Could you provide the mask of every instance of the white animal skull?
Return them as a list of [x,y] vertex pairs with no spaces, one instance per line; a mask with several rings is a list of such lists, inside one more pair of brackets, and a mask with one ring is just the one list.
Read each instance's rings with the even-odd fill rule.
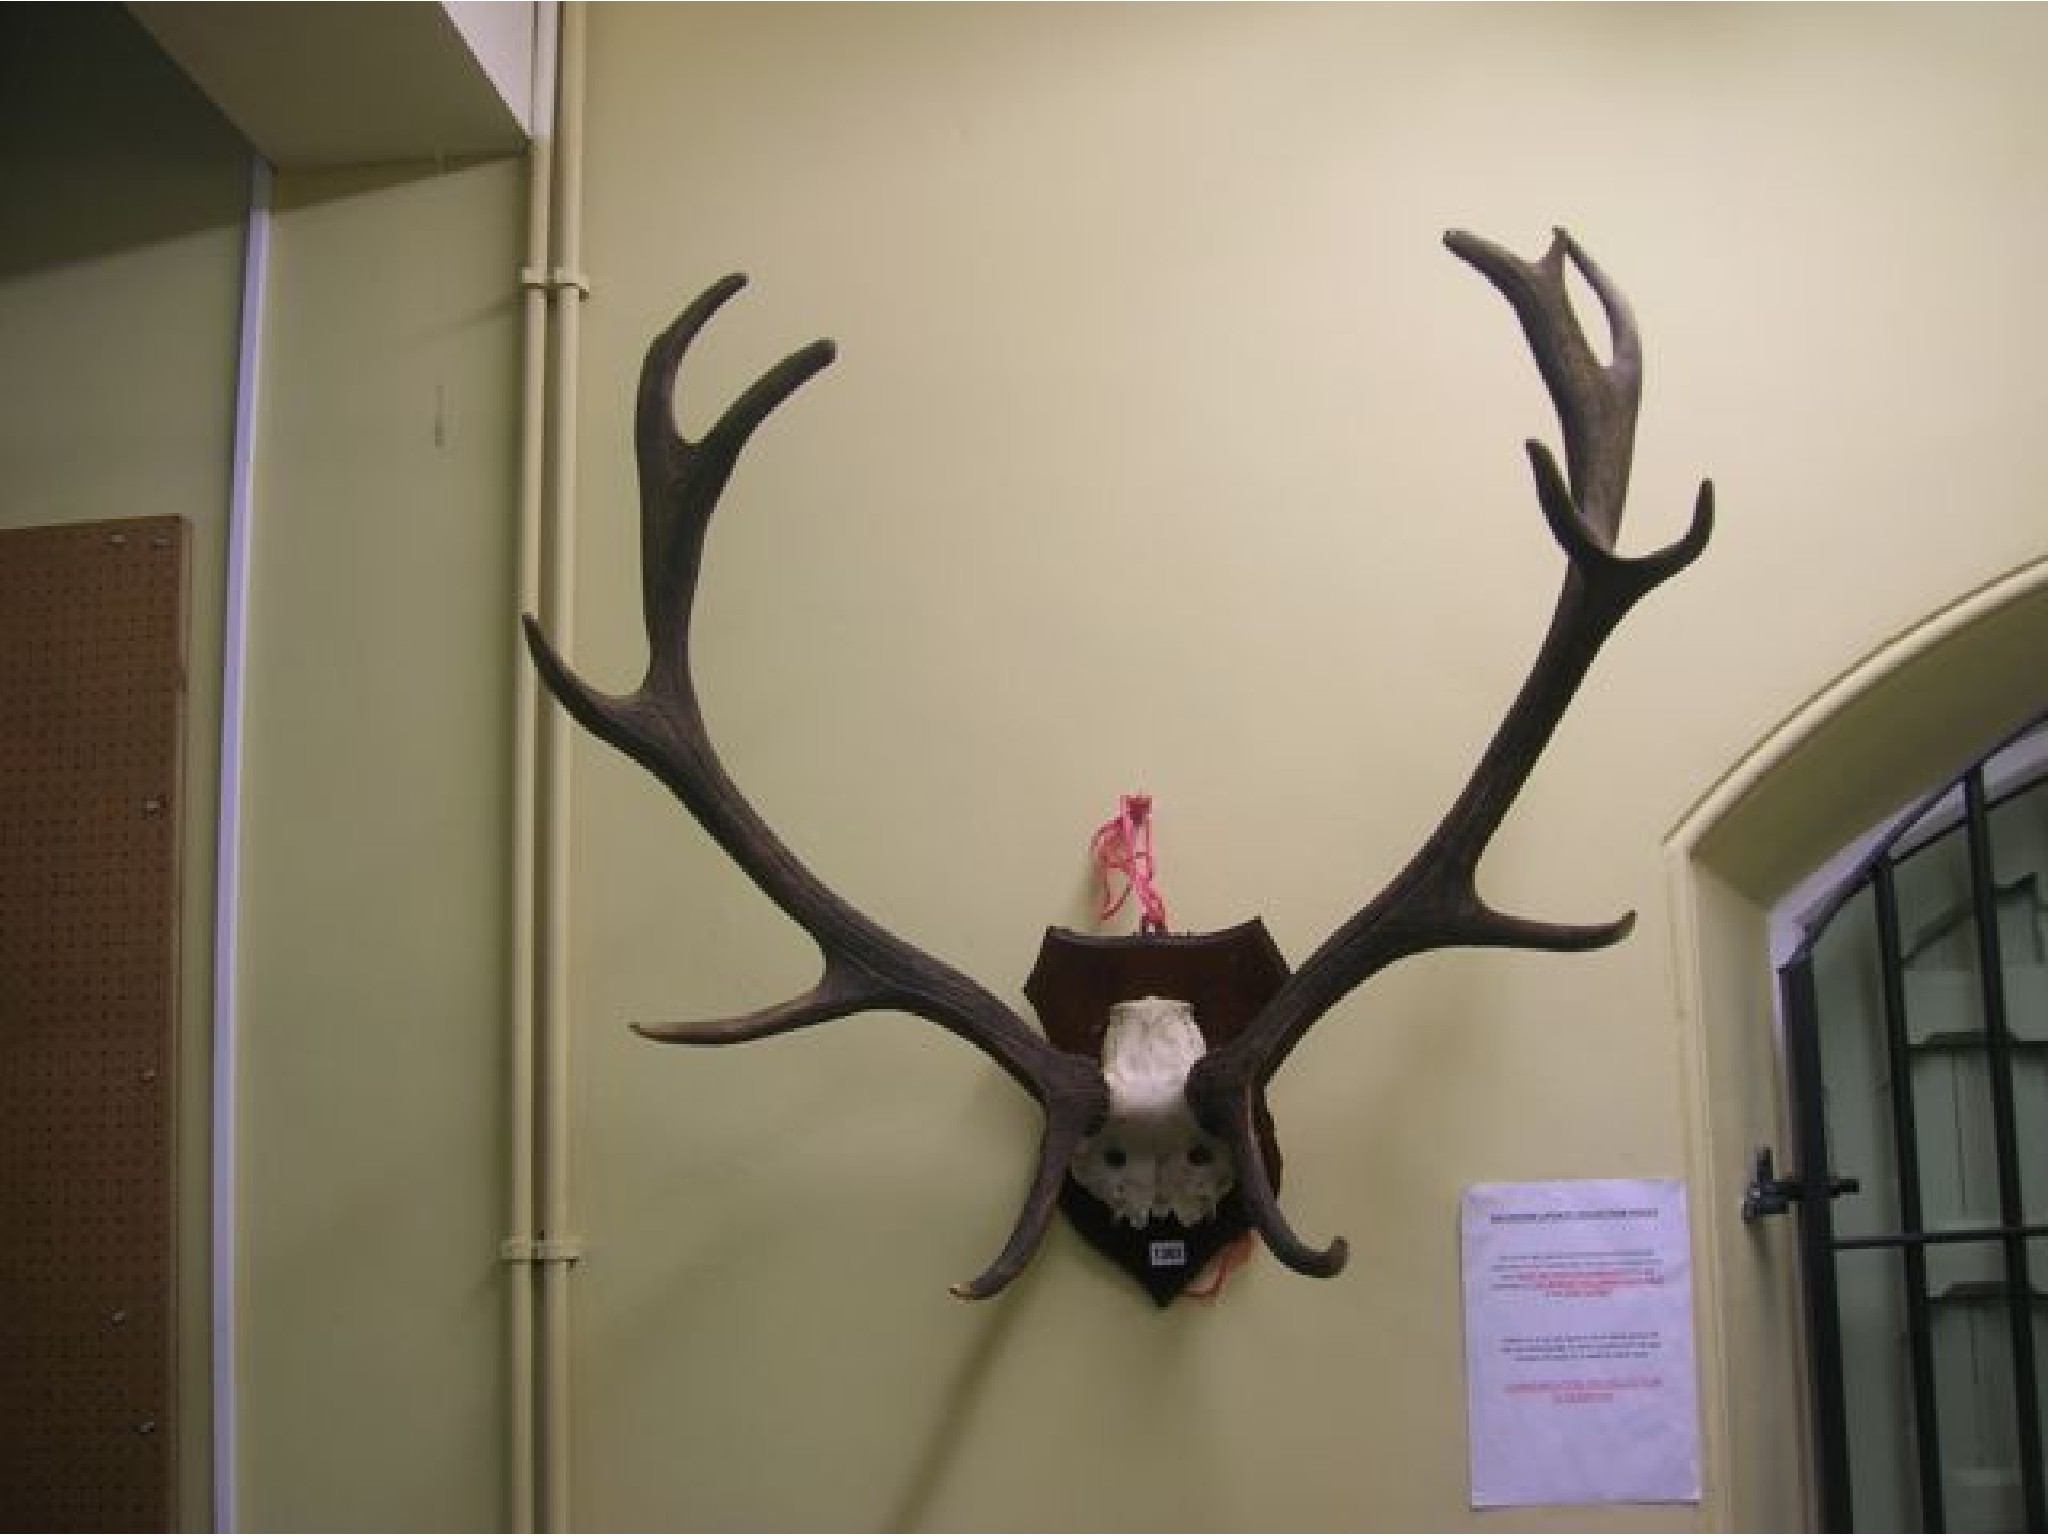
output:
[[1228,1145],[1200,1129],[1183,1094],[1190,1069],[1206,1052],[1206,1044],[1187,1002],[1151,997],[1114,1004],[1102,1046],[1102,1072],[1111,1100],[1104,1128],[1081,1144],[1070,1167],[1075,1178],[1122,1221],[1136,1228],[1170,1215],[1187,1227],[1208,1219],[1236,1182]]

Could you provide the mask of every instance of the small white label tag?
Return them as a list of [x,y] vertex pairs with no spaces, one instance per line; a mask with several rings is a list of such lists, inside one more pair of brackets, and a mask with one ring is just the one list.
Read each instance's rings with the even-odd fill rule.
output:
[[1181,1240],[1160,1240],[1149,1243],[1149,1263],[1152,1268],[1184,1267],[1188,1261],[1186,1243]]

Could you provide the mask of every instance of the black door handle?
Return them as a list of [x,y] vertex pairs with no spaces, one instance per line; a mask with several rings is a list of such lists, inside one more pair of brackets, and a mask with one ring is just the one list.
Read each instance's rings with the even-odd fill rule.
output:
[[[1772,1149],[1767,1146],[1757,1148],[1751,1181],[1745,1191],[1741,1210],[1742,1220],[1752,1222],[1765,1217],[1785,1214],[1793,1201],[1802,1200],[1809,1192],[1809,1180],[1795,1174],[1780,1177],[1776,1174]],[[1830,1175],[1820,1182],[1819,1194],[1831,1201],[1860,1191],[1858,1178]]]

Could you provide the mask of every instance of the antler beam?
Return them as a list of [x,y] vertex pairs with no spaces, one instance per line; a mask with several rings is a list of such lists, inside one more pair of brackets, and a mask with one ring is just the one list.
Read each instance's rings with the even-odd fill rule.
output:
[[1055,1048],[1009,1008],[968,977],[891,934],[819,881],[767,825],[734,784],[713,748],[699,705],[691,667],[690,624],[709,522],[747,440],[771,413],[834,359],[831,342],[814,342],[775,365],[738,397],[700,441],[687,441],[674,425],[673,398],[679,371],[693,339],[746,280],[732,275],[710,288],[650,345],[641,371],[635,411],[635,442],[640,481],[643,607],[650,659],[640,687],[624,697],[602,694],[573,674],[530,615],[523,620],[530,650],[547,687],[578,722],[664,783],[753,883],[816,941],[823,958],[823,973],[814,988],[784,1003],[728,1020],[634,1027],[653,1040],[694,1045],[719,1045],[762,1038],[866,1011],[898,1009],[942,1026],[987,1054],[1038,1101],[1046,1117],[1037,1168],[1013,1231],[993,1265],[954,1292],[970,1300],[993,1296],[1018,1275],[1043,1238],[1074,1151],[1101,1123],[1109,1098],[1095,1063]]
[[[1557,924],[1498,913],[1477,893],[1476,868],[1606,640],[1637,602],[1694,561],[1707,544],[1713,521],[1713,484],[1701,482],[1690,528],[1676,543],[1632,560],[1614,554],[1627,489],[1641,384],[1641,349],[1635,321],[1623,296],[1566,232],[1559,230],[1544,257],[1531,263],[1482,238],[1454,230],[1444,243],[1506,296],[1521,322],[1564,431],[1568,476],[1541,441],[1527,443],[1540,507],[1569,562],[1548,633],[1526,680],[1467,783],[1431,837],[1383,892],[1330,936],[1238,1038],[1196,1063],[1187,1096],[1206,1129],[1230,1142],[1247,1211],[1277,1257],[1301,1273],[1329,1277],[1342,1269],[1349,1254],[1344,1238],[1318,1249],[1298,1236],[1285,1219],[1257,1148],[1255,1112],[1266,1085],[1307,1031],[1361,983],[1401,959],[1435,949],[1470,946],[1582,952],[1619,942],[1633,927],[1633,913],[1597,926]],[[1594,289],[1612,333],[1612,362],[1600,364],[1571,307],[1566,287],[1567,257]]]

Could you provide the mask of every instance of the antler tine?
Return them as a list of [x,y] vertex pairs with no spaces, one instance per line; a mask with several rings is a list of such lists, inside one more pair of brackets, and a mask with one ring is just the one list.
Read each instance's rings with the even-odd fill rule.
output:
[[[1517,314],[1563,427],[1570,484],[1584,524],[1603,548],[1614,548],[1627,491],[1642,381],[1640,336],[1629,302],[1567,232],[1558,228],[1544,257],[1528,263],[1495,243],[1463,231],[1447,232],[1443,244],[1484,276],[1502,293]],[[1591,286],[1605,313],[1612,341],[1612,362],[1599,363],[1571,304],[1564,272],[1567,256]]]
[[[1046,1103],[1046,1119],[1034,1178],[1012,1232],[995,1261],[976,1279],[950,1287],[954,1295],[965,1300],[988,1299],[1003,1290],[1021,1273],[1037,1249],[1057,1207],[1058,1196],[1081,1142],[1098,1128],[1104,1110],[1091,1108],[1087,1093]],[[1065,1056],[1077,1071],[1084,1071],[1094,1090],[1102,1092],[1100,1070],[1083,1057]]]
[[1039,1164],[1017,1223],[994,1265],[955,1292],[974,1299],[996,1294],[1022,1269],[1048,1229],[1055,1196],[1077,1143],[1101,1125],[1108,1093],[1094,1062],[1058,1050],[975,981],[890,933],[819,881],[767,825],[731,779],[712,745],[697,698],[690,657],[690,622],[710,518],[750,436],[773,411],[834,359],[831,342],[813,342],[768,370],[734,400],[700,440],[687,440],[674,423],[673,395],[687,350],[713,314],[745,284],[735,275],[712,286],[650,343],[640,375],[635,412],[635,446],[640,475],[642,587],[649,660],[643,683],[630,695],[612,696],[590,687],[567,666],[530,615],[522,622],[542,680],[577,722],[647,770],[672,791],[727,855],[779,909],[813,938],[823,957],[822,975],[813,988],[777,1006],[719,1021],[636,1026],[648,1038],[696,1046],[753,1040],[872,1010],[901,1010],[939,1025],[988,1055],[1036,1099],[1047,1117]]
[[712,428],[696,443],[685,439],[674,422],[674,402],[680,370],[689,349],[711,318],[747,284],[744,275],[733,274],[712,285],[648,346],[636,393],[635,444],[640,477],[643,608],[650,644],[650,673],[663,672],[663,682],[688,686],[688,636],[706,534],[719,499],[748,440],[769,414],[836,358],[836,344],[824,339],[801,348],[764,373],[729,405]]
[[[1562,229],[1541,261],[1529,263],[1474,235],[1453,231],[1445,245],[1491,281],[1516,311],[1556,408],[1566,441],[1569,482],[1540,441],[1528,444],[1539,504],[1569,562],[1550,627],[1530,672],[1464,788],[1429,839],[1384,891],[1337,929],[1234,1040],[1203,1057],[1190,1074],[1187,1096],[1202,1124],[1231,1145],[1246,1213],[1282,1262],[1304,1273],[1323,1277],[1341,1271],[1349,1251],[1341,1237],[1321,1250],[1299,1238],[1281,1212],[1253,1132],[1253,1112],[1266,1084],[1310,1028],[1362,982],[1405,957],[1440,948],[1474,946],[1576,952],[1611,946],[1632,931],[1633,913],[1604,924],[1560,924],[1501,914],[1477,893],[1476,870],[1487,846],[1521,791],[1606,639],[1639,600],[1698,558],[1712,532],[1713,487],[1702,481],[1687,534],[1664,549],[1632,560],[1614,554],[1627,487],[1641,379],[1640,339],[1625,299]],[[1595,289],[1614,337],[1614,361],[1600,365],[1569,307],[1563,265],[1567,255]]]

